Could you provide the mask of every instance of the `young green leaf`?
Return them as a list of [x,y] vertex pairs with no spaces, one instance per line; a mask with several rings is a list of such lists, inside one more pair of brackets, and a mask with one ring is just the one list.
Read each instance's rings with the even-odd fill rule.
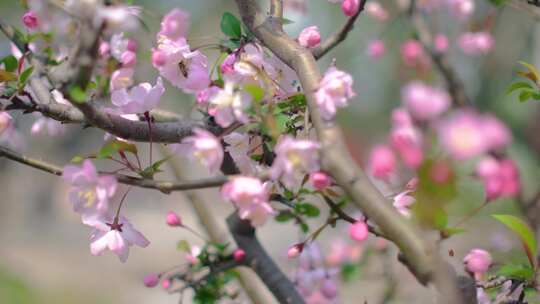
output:
[[509,86],[506,92],[506,95],[508,95],[515,91],[519,89],[533,89],[532,85],[529,83],[525,81],[518,81],[520,82],[516,82]]
[[9,81],[13,81],[17,79],[17,77],[14,73],[4,70],[0,69],[0,83]]
[[22,72],[19,78],[19,81],[20,85],[24,85],[32,73],[34,68],[33,65]]
[[110,157],[115,153],[120,152],[118,151],[125,152],[129,152],[136,155],[138,153],[137,148],[134,144],[118,140],[113,140],[104,144],[98,153],[97,156],[98,159],[102,159]]
[[228,12],[225,12],[222,17],[221,22],[221,31],[226,35],[231,38],[233,38],[240,39],[242,34],[241,26],[241,22],[232,14]]
[[532,230],[524,221],[517,217],[510,215],[492,215],[492,217],[499,221],[517,234],[520,238],[522,242],[528,258],[530,263],[533,268],[535,267],[535,261],[537,254],[537,242],[534,234]]
[[81,88],[78,86],[73,86],[69,91],[69,95],[71,99],[75,102],[80,103],[85,103],[87,99],[87,95],[85,91]]
[[524,73],[520,74],[522,75],[527,78],[528,78],[536,83],[539,81],[540,77],[538,70],[532,65],[528,63],[523,61],[519,61],[520,64],[527,68],[529,72],[528,73]]
[[17,68],[18,64],[18,60],[12,55],[9,55],[0,60],[0,64],[4,64],[4,67],[6,71],[10,72],[14,72]]

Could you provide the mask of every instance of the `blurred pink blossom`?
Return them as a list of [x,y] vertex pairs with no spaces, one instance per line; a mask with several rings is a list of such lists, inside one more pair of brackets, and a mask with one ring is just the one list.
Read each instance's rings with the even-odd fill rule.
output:
[[488,32],[464,32],[458,39],[458,44],[464,53],[468,55],[482,55],[486,54],[494,47],[495,41],[492,35]]
[[448,109],[451,103],[449,94],[444,90],[432,87],[418,81],[412,81],[403,87],[401,93],[403,104],[411,115],[418,120],[432,120],[436,118]]
[[319,85],[319,87],[316,93],[316,98],[322,117],[327,120],[332,120],[335,116],[338,108],[344,107],[348,105],[348,100],[355,96],[352,86],[353,86],[353,80],[352,76],[331,66],[326,72]]
[[320,44],[321,38],[321,36],[319,30],[317,26],[310,26],[308,27],[303,29],[299,35],[298,40],[299,44],[304,47],[308,48],[312,48],[316,47]]
[[224,153],[220,140],[211,133],[203,129],[197,128],[193,128],[193,135],[183,139],[180,145],[178,145],[176,150],[186,155],[192,159],[200,161],[205,166],[206,166],[211,173],[217,173],[219,170],[223,161]]
[[182,37],[186,37],[187,33],[189,29],[190,15],[189,13],[177,8],[175,8],[163,17],[160,30],[157,35],[159,40],[162,35],[168,39],[175,40]]
[[375,177],[385,180],[388,180],[393,173],[395,173],[396,167],[396,159],[395,155],[393,151],[389,146],[385,145],[377,145],[371,151],[368,163],[369,172]]
[[380,40],[381,39],[377,39],[369,42],[366,52],[366,53],[370,58],[377,59],[381,58],[386,52],[384,41]]
[[132,88],[128,91],[127,89],[119,89],[112,92],[111,97],[112,103],[116,106],[121,109],[122,113],[127,114],[138,114],[148,112],[156,108],[162,95],[165,91],[161,78],[162,77],[158,77],[154,86],[149,83],[142,83]]

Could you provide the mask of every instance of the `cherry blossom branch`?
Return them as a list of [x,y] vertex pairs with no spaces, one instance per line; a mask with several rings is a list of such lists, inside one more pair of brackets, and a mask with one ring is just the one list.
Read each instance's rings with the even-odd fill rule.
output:
[[292,283],[283,273],[268,254],[259,242],[255,234],[255,230],[248,221],[241,220],[236,212],[227,218],[227,224],[238,246],[244,250],[246,254],[244,260],[246,265],[248,265],[254,270],[280,303],[304,303],[304,301]]
[[361,2],[357,13],[349,18],[342,28],[333,34],[324,41],[322,42],[320,46],[316,48],[312,51],[313,55],[316,59],[320,59],[322,57],[346,39],[350,31],[352,31],[355,23],[357,19],[361,13],[364,9],[365,4],[368,0],[361,0]]
[[433,46],[433,36],[429,29],[429,27],[416,9],[416,4],[415,0],[410,0],[409,17],[413,26],[417,33],[420,42],[429,54],[433,62],[445,80],[449,92],[454,104],[457,106],[461,106],[470,105],[470,101],[465,91],[464,85],[454,69],[450,64],[445,54],[435,50]]
[[430,282],[436,286],[444,303],[461,303],[460,297],[456,284],[455,274],[448,264],[444,262],[437,252],[434,244],[429,244],[423,240],[416,228],[409,222],[397,213],[358,166],[347,151],[341,129],[333,123],[323,121],[319,113],[315,96],[321,77],[315,58],[311,52],[300,46],[266,19],[255,1],[249,0],[236,0],[243,21],[257,38],[278,57],[296,71],[306,96],[311,114],[311,119],[322,147],[321,152],[321,160],[323,169],[331,174],[337,182],[352,199],[354,203],[372,220],[379,226],[382,232],[398,246],[405,256],[408,264],[413,273],[421,283],[426,284]]
[[[143,188],[155,189],[167,194],[174,191],[180,191],[216,187],[223,185],[228,180],[228,176],[220,176],[190,181],[175,182],[150,180],[121,174],[114,174],[118,181],[123,184],[135,186]],[[5,157],[16,162],[27,165],[36,169],[56,175],[61,176],[63,172],[62,168],[42,160],[35,159],[18,153],[0,145],[0,157]]]
[[[212,204],[205,200],[198,192],[192,191],[185,191],[186,196],[202,226],[205,230],[211,241],[217,243],[228,243],[229,236],[220,224],[212,211],[213,209]],[[269,304],[274,302],[268,291],[260,281],[252,270],[246,267],[238,267],[239,280],[244,290],[253,303]],[[186,178],[185,169],[181,162],[171,158],[167,163],[176,179],[181,180]],[[164,147],[161,152],[166,155],[169,154]]]

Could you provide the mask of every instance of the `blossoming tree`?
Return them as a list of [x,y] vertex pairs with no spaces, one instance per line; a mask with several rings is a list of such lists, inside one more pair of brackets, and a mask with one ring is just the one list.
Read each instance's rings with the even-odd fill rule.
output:
[[[97,256],[109,251],[126,263],[132,246],[147,247],[150,242],[129,218],[128,193],[132,187],[150,188],[164,193],[205,188],[219,188],[221,197],[235,207],[232,215],[216,218],[203,211],[211,205],[201,203],[195,213],[206,228],[207,236],[186,225],[173,210],[162,216],[169,226],[181,228],[202,238],[202,247],[180,242],[179,249],[186,251],[186,265],[146,276],[143,281],[148,288],[161,284],[166,291],[180,294],[190,288],[197,304],[246,298],[253,303],[272,303],[263,291],[266,287],[280,303],[327,303],[350,302],[339,297],[338,284],[361,258],[357,246],[376,238],[375,252],[383,254],[388,246],[395,246],[400,253],[394,259],[406,267],[421,285],[435,287],[436,303],[536,303],[537,298],[539,257],[535,234],[540,226],[540,195],[530,198],[524,194],[518,166],[507,151],[512,139],[511,130],[497,116],[475,109],[457,72],[446,58],[453,43],[467,56],[482,56],[496,46],[488,27],[452,38],[434,30],[427,17],[439,10],[464,23],[474,18],[475,0],[413,1],[331,0],[344,15],[345,24],[328,37],[322,38],[317,25],[307,27],[294,38],[283,29],[291,21],[283,17],[284,10],[303,10],[304,0],[236,0],[237,13],[224,12],[220,24],[224,39],[205,46],[193,45],[187,38],[190,28],[190,14],[179,6],[163,16],[148,59],[143,57],[137,39],[129,33],[142,25],[139,16],[144,9],[128,1],[68,0],[59,4],[53,1],[20,1],[27,11],[21,18],[22,27],[0,21],[0,29],[13,45],[12,55],[0,59],[0,156],[59,176],[71,186],[66,194],[83,224],[91,227],[90,253]],[[322,66],[316,62],[344,41],[358,18],[371,18],[382,23],[405,15],[416,33],[400,43],[400,61],[417,76],[401,87],[401,106],[391,112],[389,136],[373,146],[367,162],[359,164],[350,154],[335,115],[357,99],[370,99],[353,89],[354,79],[336,57],[330,66]],[[458,269],[447,260],[455,254],[441,251],[441,243],[466,232],[461,225],[485,206],[502,198],[513,198],[523,211],[521,216],[498,214],[492,217],[509,228],[523,244],[525,264],[517,266],[495,258],[483,248],[471,248]],[[89,154],[74,156],[70,163],[60,167],[25,154],[12,112],[33,113],[36,117],[31,133],[62,134],[66,123],[104,131],[104,145]],[[298,261],[295,273],[286,276],[261,245],[255,233],[258,226],[276,225],[272,221],[291,223],[290,230],[301,230],[301,238],[283,254]],[[478,180],[486,193],[478,208],[461,219],[449,218],[449,204],[462,194],[456,188],[457,179]],[[207,168],[210,178],[164,181],[159,174],[175,153],[200,163]],[[196,111],[190,119],[158,108],[166,90],[180,90],[196,99]],[[509,92],[520,91],[519,100],[540,99],[539,76],[533,65],[523,63],[525,80],[509,85]],[[342,240],[324,254],[317,243],[319,236],[340,222],[348,224]],[[373,61],[385,56],[387,40],[373,39],[365,51]],[[136,74],[136,67],[146,59],[160,75],[151,80]],[[226,219],[234,244],[221,240],[214,222]],[[427,69],[441,73],[441,84],[420,77]],[[313,230],[306,223],[306,218],[323,218],[323,225]],[[535,12],[538,1],[524,1],[516,6]],[[227,287],[238,279],[243,289],[241,295]],[[458,166],[465,161],[472,164],[466,174],[458,174]],[[204,51],[210,48],[219,50],[219,57],[210,60]],[[97,171],[96,162],[109,165],[115,170]],[[393,279],[382,303],[391,302]],[[154,158],[156,145],[167,155],[161,159]],[[141,148],[149,148],[148,161],[138,155]],[[387,188],[397,189],[391,196],[382,195]]]

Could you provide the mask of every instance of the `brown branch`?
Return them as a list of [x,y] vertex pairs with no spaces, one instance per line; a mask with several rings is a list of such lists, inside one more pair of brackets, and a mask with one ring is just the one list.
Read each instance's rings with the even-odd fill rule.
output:
[[342,28],[333,34],[324,41],[322,42],[320,46],[312,50],[313,55],[316,59],[320,59],[322,57],[346,39],[349,33],[354,27],[355,22],[360,14],[364,9],[367,0],[361,0],[360,6],[358,12],[354,15],[349,18]]
[[[220,176],[214,177],[191,181],[174,182],[166,181],[161,181],[146,179],[120,174],[113,174],[120,183],[139,187],[158,190],[167,194],[173,191],[180,191],[216,187],[223,185],[228,180],[228,176]],[[17,162],[54,175],[61,176],[63,172],[63,168],[44,161],[36,159],[20,154],[5,147],[0,146],[0,157],[4,157]]]
[[315,96],[321,77],[316,61],[312,53],[299,45],[284,33],[267,21],[261,13],[256,1],[244,0],[236,0],[243,21],[255,36],[278,57],[296,71],[306,96],[311,114],[311,119],[322,147],[321,152],[321,160],[323,169],[331,174],[337,182],[352,199],[355,204],[372,220],[378,225],[383,233],[397,245],[404,254],[408,263],[419,281],[425,284],[431,281],[436,286],[444,303],[462,303],[456,285],[455,274],[448,264],[443,261],[436,251],[435,245],[424,241],[415,227],[396,212],[358,166],[347,151],[341,129],[334,124],[323,121],[319,113]]
[[433,36],[429,29],[429,27],[421,15],[417,12],[414,0],[412,0],[410,6],[409,13],[412,24],[418,35],[420,43],[429,54],[433,62],[445,80],[448,91],[450,94],[454,105],[461,106],[470,105],[470,101],[466,94],[463,82],[461,80],[449,62],[445,54],[435,50],[433,46]]

